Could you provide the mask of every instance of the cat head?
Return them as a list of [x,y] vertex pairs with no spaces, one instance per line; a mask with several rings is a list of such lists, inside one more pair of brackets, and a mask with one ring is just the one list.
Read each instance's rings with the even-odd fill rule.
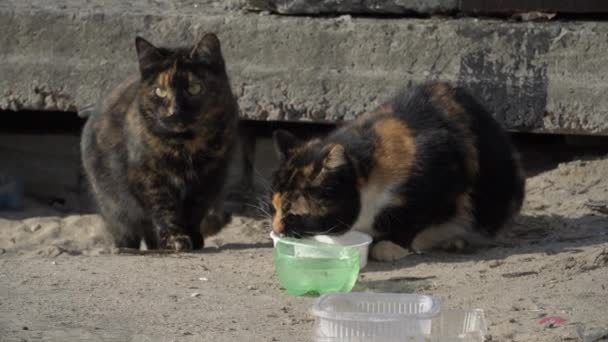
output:
[[334,143],[324,143],[319,140],[304,142],[284,130],[274,132],[274,140],[276,149],[279,155],[280,165],[273,177],[272,190],[272,205],[273,211],[272,228],[275,233],[296,237],[302,237],[320,234],[340,234],[349,230],[358,215],[360,205],[356,171],[343,145]]
[[139,65],[141,80],[139,95],[139,104],[140,110],[153,130],[159,133],[177,134],[195,131],[196,126],[204,126],[205,116],[218,115],[218,108],[222,108],[222,101],[226,101],[226,94],[230,94],[230,87],[226,73],[219,40],[215,34],[204,34],[192,47],[171,49],[156,47],[141,37],[137,37],[135,42]]

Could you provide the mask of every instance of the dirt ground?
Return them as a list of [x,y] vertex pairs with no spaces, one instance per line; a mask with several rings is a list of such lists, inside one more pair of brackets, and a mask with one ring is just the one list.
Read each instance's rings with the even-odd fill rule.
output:
[[[26,212],[0,212],[0,341],[310,341],[314,322],[310,311],[314,298],[290,296],[281,289],[273,272],[271,243],[266,221],[236,217],[230,227],[208,243],[208,248],[200,253],[133,255],[111,253],[97,215],[60,216],[52,209],[30,203]],[[534,175],[527,181],[527,200],[522,214],[502,239],[504,245],[467,255],[444,254],[412,255],[396,263],[370,263],[361,274],[355,290],[427,293],[441,297],[445,306],[452,308],[482,308],[485,313],[492,341],[577,341],[608,340],[608,162],[607,158],[573,161]],[[565,319],[565,324],[540,324],[541,319],[553,316]]]

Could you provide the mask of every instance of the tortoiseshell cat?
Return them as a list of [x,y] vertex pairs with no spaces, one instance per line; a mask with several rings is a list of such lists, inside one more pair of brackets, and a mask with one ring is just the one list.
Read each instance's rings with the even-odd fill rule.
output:
[[204,237],[218,232],[230,219],[230,215],[223,212],[220,201],[230,156],[237,136],[238,107],[230,86],[218,38],[213,34],[205,34],[194,46],[186,48],[158,48],[138,36],[135,41],[141,75],[129,79],[113,91],[100,111],[89,118],[83,131],[81,146],[85,171],[108,230],[112,233],[117,247],[139,248],[142,237],[149,249],[164,248],[177,250],[198,249],[204,247]]
[[370,255],[377,260],[396,260],[407,255],[406,247],[418,253],[436,248],[461,249],[483,243],[502,228],[521,209],[525,183],[519,160],[505,132],[486,110],[465,90],[438,82],[420,86],[408,93],[401,94],[389,102],[336,130],[325,138],[302,142],[286,131],[276,131],[274,137],[281,159],[280,166],[274,177],[272,200],[273,213],[272,228],[276,233],[299,237],[320,234],[340,234],[353,229],[371,234],[375,241]]

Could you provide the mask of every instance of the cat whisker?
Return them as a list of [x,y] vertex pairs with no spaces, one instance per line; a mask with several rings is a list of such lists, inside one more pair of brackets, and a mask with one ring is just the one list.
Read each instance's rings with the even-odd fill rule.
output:
[[326,235],[330,233],[339,226],[336,225],[324,231],[320,232],[307,231],[303,231],[301,232],[302,234],[313,235]]
[[261,214],[267,218],[271,218],[272,216],[268,211],[260,206],[255,205],[250,203],[245,203],[245,205],[253,208],[259,210]]

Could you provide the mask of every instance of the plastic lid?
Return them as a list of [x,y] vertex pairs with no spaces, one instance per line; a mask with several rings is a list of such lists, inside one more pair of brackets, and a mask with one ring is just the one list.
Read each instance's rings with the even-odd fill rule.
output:
[[[427,319],[436,316],[440,313],[440,300],[432,296],[412,294],[382,293],[370,293],[354,292],[352,293],[345,293],[327,294],[323,295],[316,300],[313,306],[312,311],[313,315],[323,318],[350,321],[359,321],[363,320],[372,321],[392,321],[410,319]],[[373,312],[365,311],[371,307],[374,308]],[[423,306],[422,310],[416,310]]]

